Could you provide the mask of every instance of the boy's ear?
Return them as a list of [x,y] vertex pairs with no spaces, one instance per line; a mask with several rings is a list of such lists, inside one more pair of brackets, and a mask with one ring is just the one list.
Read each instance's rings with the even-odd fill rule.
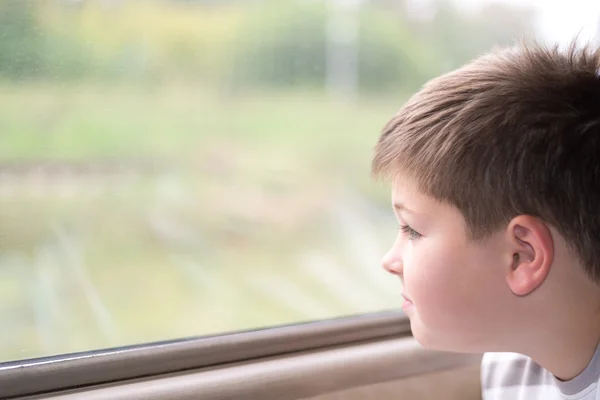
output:
[[511,291],[517,296],[525,296],[531,293],[542,284],[548,275],[554,258],[554,246],[551,232],[546,223],[536,217],[525,215],[516,216],[509,224],[507,230],[511,253],[510,267],[507,272],[506,279]]

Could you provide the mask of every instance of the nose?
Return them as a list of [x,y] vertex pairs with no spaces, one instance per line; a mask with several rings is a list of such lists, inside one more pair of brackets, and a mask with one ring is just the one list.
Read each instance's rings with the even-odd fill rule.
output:
[[402,276],[403,272],[403,265],[402,260],[399,253],[394,245],[383,258],[382,263],[383,268],[390,273],[395,275]]

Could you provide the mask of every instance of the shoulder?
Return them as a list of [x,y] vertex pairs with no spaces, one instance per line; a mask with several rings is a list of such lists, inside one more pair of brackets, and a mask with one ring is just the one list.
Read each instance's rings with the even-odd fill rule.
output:
[[527,369],[539,370],[540,374],[543,371],[541,367],[533,362],[529,357],[516,353],[485,353],[482,359],[481,372],[482,386],[484,390],[499,387],[508,387],[522,385],[524,374]]
[[[501,394],[506,395],[512,392],[511,398],[539,398],[540,391],[544,391],[547,389],[554,389],[552,382],[552,376],[538,364],[528,357],[517,353],[487,353],[482,357],[481,374],[481,382],[484,398],[510,398],[499,396]],[[535,393],[537,397],[531,397]],[[495,394],[495,396],[485,396],[488,395]]]

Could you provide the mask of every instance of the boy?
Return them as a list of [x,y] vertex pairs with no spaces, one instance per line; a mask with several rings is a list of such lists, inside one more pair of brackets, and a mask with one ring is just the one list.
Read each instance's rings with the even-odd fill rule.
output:
[[572,45],[565,51],[525,45],[483,56],[458,70],[428,82],[385,127],[374,152],[373,172],[392,181],[392,203],[401,229],[394,244],[382,261],[385,269],[403,280],[404,311],[410,319],[414,337],[426,348],[464,352],[486,352],[482,364],[483,398],[488,399],[600,399],[598,384],[600,377],[600,72],[600,50]]

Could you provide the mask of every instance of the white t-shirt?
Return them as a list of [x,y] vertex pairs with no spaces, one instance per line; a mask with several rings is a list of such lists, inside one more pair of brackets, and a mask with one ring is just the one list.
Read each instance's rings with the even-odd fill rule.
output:
[[598,388],[600,377],[600,347],[598,347],[588,366],[581,374],[569,381],[560,381],[527,356],[515,353],[486,353],[482,360],[481,377],[483,400],[600,400],[600,392]]

